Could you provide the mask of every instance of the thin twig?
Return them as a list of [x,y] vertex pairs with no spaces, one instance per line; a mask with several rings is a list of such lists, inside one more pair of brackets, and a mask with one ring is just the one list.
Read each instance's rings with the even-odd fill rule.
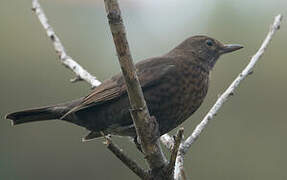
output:
[[61,42],[60,40],[51,26],[48,22],[48,20],[38,0],[33,0],[32,5],[32,9],[35,13],[52,42],[55,50],[60,59],[62,64],[66,67],[68,68],[76,74],[76,78],[72,79],[71,82],[75,82],[81,80],[83,80],[90,84],[93,88],[99,86],[101,83],[96,77],[92,75],[74,60],[69,56],[67,54],[64,47]]
[[273,36],[277,30],[279,30],[280,26],[283,16],[280,14],[275,17],[275,18],[266,37],[261,46],[254,56],[251,59],[249,63],[237,77],[226,90],[217,100],[216,102],[201,122],[198,124],[193,132],[185,141],[180,147],[179,153],[177,159],[175,171],[175,179],[180,179],[177,177],[180,177],[181,173],[181,167],[183,167],[183,158],[185,153],[189,150],[191,146],[196,140],[200,135],[202,132],[206,127],[210,120],[212,120],[224,103],[225,102],[227,101],[230,96],[234,95],[234,91],[245,78],[253,72],[253,69],[257,61],[258,61],[265,51]]
[[183,141],[180,145],[176,159],[174,171],[174,179],[177,180],[183,180],[187,179],[184,171],[184,154],[182,144],[183,146]]
[[172,150],[170,159],[168,167],[167,173],[170,173],[167,175],[173,175],[175,167],[176,160],[178,153],[179,148],[183,138],[184,128],[180,128],[177,133],[177,134],[174,139],[174,146]]
[[[113,37],[114,43],[116,47],[118,57],[126,84],[130,103],[131,107],[131,114],[135,127],[138,138],[139,137],[143,152],[148,163],[152,173],[157,172],[161,169],[166,166],[166,160],[164,155],[160,146],[159,140],[157,138],[158,134],[158,126],[155,118],[151,117],[148,110],[143,94],[136,72],[133,62],[131,54],[126,36],[125,26],[124,26],[119,5],[117,0],[105,0],[105,6],[110,27]],[[158,171],[153,171],[156,169]]]
[[106,144],[108,149],[119,159],[130,169],[137,175],[142,179],[147,179],[148,175],[148,173],[139,166],[136,162],[131,159],[124,153],[122,149],[121,149],[115,144],[114,144],[109,136],[106,136],[104,135],[106,141],[105,144]]

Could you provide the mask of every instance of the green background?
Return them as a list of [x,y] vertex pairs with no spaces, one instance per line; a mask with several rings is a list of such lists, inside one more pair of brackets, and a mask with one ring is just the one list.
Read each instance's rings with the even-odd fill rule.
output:
[[[136,179],[138,178],[107,150],[101,139],[82,144],[81,138],[88,132],[82,128],[60,121],[34,123],[11,127],[10,122],[4,119],[5,113],[21,109],[63,102],[87,95],[91,88],[84,82],[73,84],[68,81],[75,76],[61,65],[50,42],[36,17],[31,13],[31,0],[0,0],[0,93],[0,180],[26,180],[37,179],[41,180],[82,179],[88,180],[103,179]],[[256,67],[254,73],[236,90],[235,94],[223,107],[185,157],[185,169],[189,179],[212,180],[251,180],[287,179],[286,169],[287,155],[287,120],[286,116],[287,98],[287,74],[286,70],[287,60],[287,33],[286,18],[282,23],[282,28],[275,36],[270,46]],[[287,15],[287,0],[208,0],[204,1],[186,0],[120,0],[123,15],[133,56],[135,61],[165,53],[187,37],[198,34],[207,34],[225,43],[238,43],[244,45],[244,49],[221,58],[213,71],[208,95],[200,109],[188,120],[183,124],[186,136],[190,134],[195,126],[203,117],[218,97],[244,67],[259,47],[266,35],[274,16],[280,13]],[[65,46],[68,53],[90,72],[98,77],[101,81],[110,77],[120,70],[107,21],[103,1],[81,0],[47,0],[41,1],[51,23]],[[132,158],[145,165],[141,155],[127,138],[113,138]]]

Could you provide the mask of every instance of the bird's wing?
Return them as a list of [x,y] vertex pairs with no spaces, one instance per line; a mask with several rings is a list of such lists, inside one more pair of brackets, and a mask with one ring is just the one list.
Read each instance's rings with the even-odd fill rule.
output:
[[[67,115],[73,112],[95,105],[107,102],[110,100],[117,98],[126,93],[126,86],[122,74],[119,74],[104,82],[99,86],[90,94],[83,99],[82,103],[72,109],[61,118],[63,119]],[[143,89],[151,86],[159,82],[162,77],[170,71],[174,71],[175,67],[172,62],[173,61],[169,58],[160,57],[162,58],[154,58],[145,60],[141,62],[136,65],[137,73],[140,82]]]

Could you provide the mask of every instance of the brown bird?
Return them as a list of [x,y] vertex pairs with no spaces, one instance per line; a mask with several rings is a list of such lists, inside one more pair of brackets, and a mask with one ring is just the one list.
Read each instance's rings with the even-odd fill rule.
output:
[[[136,64],[137,72],[144,94],[145,99],[151,115],[156,117],[161,135],[168,132],[178,126],[195,112],[201,105],[207,93],[209,81],[209,75],[220,55],[241,49],[242,45],[231,44],[225,45],[214,39],[206,36],[194,36],[185,40],[169,52],[161,56],[147,59]],[[6,118],[11,120],[14,125],[30,122],[55,119],[60,119],[84,127],[91,132],[83,140],[89,140],[95,138],[100,137],[101,133],[135,137],[136,133],[129,111],[130,106],[127,94],[126,87],[122,74],[118,74],[105,81],[88,96],[66,103],[39,108],[15,112],[7,115]]]

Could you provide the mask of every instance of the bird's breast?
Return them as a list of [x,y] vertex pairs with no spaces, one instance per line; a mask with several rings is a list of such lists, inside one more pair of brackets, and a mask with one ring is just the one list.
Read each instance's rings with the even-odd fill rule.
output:
[[188,65],[190,66],[185,66],[182,70],[180,76],[181,76],[181,80],[180,84],[183,84],[178,88],[180,101],[178,112],[178,120],[180,123],[185,120],[189,117],[199,108],[203,101],[207,93],[209,81],[209,72],[202,67],[198,65]]
[[209,73],[196,66],[184,66],[180,67],[177,67],[177,70],[165,76],[158,85],[145,94],[149,109],[152,115],[156,117],[160,125],[161,134],[165,133],[176,127],[193,114],[199,107],[203,101],[207,93],[209,77]]

